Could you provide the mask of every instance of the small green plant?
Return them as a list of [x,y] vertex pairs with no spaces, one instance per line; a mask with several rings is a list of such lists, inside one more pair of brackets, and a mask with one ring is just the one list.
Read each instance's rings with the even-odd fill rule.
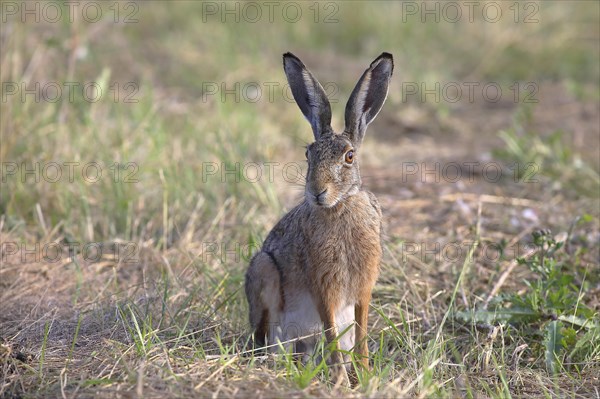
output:
[[557,130],[548,135],[543,135],[530,129],[533,117],[531,107],[526,107],[519,110],[514,118],[513,126],[509,129],[500,131],[498,135],[503,141],[506,147],[494,151],[495,155],[507,162],[512,170],[514,179],[526,183],[542,183],[544,179],[551,182],[554,189],[570,188],[581,194],[596,196],[600,188],[600,174],[582,158],[580,154],[573,152],[571,147],[564,144],[564,132]]
[[523,335],[531,341],[529,346],[543,355],[548,372],[554,374],[564,368],[564,359],[568,358],[572,364],[576,365],[575,359],[583,362],[597,358],[600,353],[600,324],[598,320],[598,314],[585,304],[582,287],[585,281],[585,274],[581,281],[577,281],[576,266],[564,249],[564,242],[556,240],[548,229],[532,233],[533,254],[528,258],[522,257],[517,259],[518,264],[527,268],[532,274],[532,278],[524,281],[527,288],[524,293],[499,294],[490,301],[487,309],[476,310],[472,312],[462,311],[455,313],[456,320],[480,325],[507,324],[523,328]]
[[153,346],[154,346],[160,341],[156,335],[157,330],[153,326],[152,315],[147,312],[145,316],[140,313],[142,313],[135,305],[127,304],[124,308],[119,307],[118,310],[124,326],[134,345],[137,354],[142,357],[147,356]]

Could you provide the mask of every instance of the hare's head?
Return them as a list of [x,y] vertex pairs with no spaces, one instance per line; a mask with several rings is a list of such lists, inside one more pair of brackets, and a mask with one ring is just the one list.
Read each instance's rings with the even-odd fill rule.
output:
[[295,100],[306,118],[310,122],[316,141],[307,146],[306,156],[308,161],[305,194],[309,202],[316,206],[331,208],[344,199],[359,192],[361,184],[358,161],[360,145],[364,137],[368,124],[372,122],[380,110],[387,96],[389,82],[393,69],[393,59],[391,54],[383,53],[371,63],[370,67],[363,73],[351,95],[345,110],[345,130],[341,133],[335,133],[331,127],[331,111],[330,104],[323,88],[301,61],[291,53],[284,54],[284,69]]

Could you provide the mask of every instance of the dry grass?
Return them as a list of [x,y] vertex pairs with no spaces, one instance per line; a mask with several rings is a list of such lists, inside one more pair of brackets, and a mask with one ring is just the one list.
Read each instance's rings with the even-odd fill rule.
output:
[[[158,2],[140,6],[137,24],[89,23],[7,23],[0,29],[2,82],[103,81],[119,85],[136,82],[138,103],[113,102],[110,97],[92,104],[77,96],[74,101],[21,101],[16,95],[1,103],[1,161],[5,163],[98,162],[109,177],[92,183],[81,178],[34,182],[8,176],[0,194],[2,264],[0,271],[0,397],[502,397],[600,397],[600,335],[585,356],[563,354],[561,371],[554,376],[546,370],[538,325],[465,325],[454,319],[454,311],[480,308],[492,293],[524,295],[537,276],[513,260],[524,253],[532,231],[545,227],[566,240],[565,263],[581,290],[581,303],[594,311],[597,322],[600,309],[600,201],[597,188],[600,114],[598,103],[598,31],[598,4],[582,2],[542,5],[539,24],[448,24],[396,23],[402,5],[354,3],[340,8],[340,24],[244,24],[198,23],[199,5],[189,2],[175,8]],[[353,390],[330,386],[324,372],[294,363],[287,355],[251,354],[243,285],[248,249],[258,245],[278,218],[302,197],[302,182],[282,178],[283,166],[291,160],[303,166],[302,146],[311,136],[295,105],[280,99],[254,102],[202,97],[206,83],[284,82],[279,60],[283,51],[296,51],[323,81],[339,81],[338,103],[334,103],[334,127],[340,127],[344,101],[367,62],[385,48],[396,56],[396,74],[387,104],[369,131],[361,164],[364,184],[379,197],[385,216],[385,254],[370,313],[369,343],[372,369]],[[498,81],[506,91],[512,82],[537,82],[539,103],[532,107],[515,101],[439,103],[402,98],[402,82]],[[546,140],[553,131],[562,130],[561,157],[543,144],[528,154],[544,164],[533,183],[514,179],[509,164],[528,162],[514,151],[498,155],[507,147],[496,132],[511,129],[527,143]],[[273,181],[203,175],[204,167],[279,161]],[[408,162],[432,169],[436,164],[479,162],[456,182],[438,174],[426,178],[404,172]],[[110,164],[136,165],[136,182],[112,181]],[[483,167],[493,161],[502,167],[505,178],[492,182]],[[87,243],[103,250],[101,256],[81,250]],[[496,257],[498,244],[507,247],[505,257]],[[586,222],[572,224],[581,215],[589,215]]]
[[[255,358],[245,353],[249,330],[245,326],[241,283],[242,262],[198,261],[200,249],[193,239],[163,251],[149,245],[140,248],[137,262],[126,264],[109,255],[92,263],[78,255],[71,259],[63,252],[64,262],[22,262],[20,255],[7,258],[2,269],[2,367],[4,396],[51,396],[190,396],[244,397],[249,396],[338,397],[342,392],[330,388],[324,380],[316,379],[303,390],[292,380],[297,373],[288,369],[287,361],[276,356]],[[402,262],[403,251],[388,238],[386,260],[375,292],[371,318],[370,346],[374,354],[374,367],[382,375],[372,377],[355,392],[342,391],[344,396],[361,397],[367,394],[382,397],[448,395],[502,396],[508,393],[523,397],[538,397],[541,391],[552,396],[589,397],[597,394],[599,361],[584,365],[576,375],[571,372],[552,378],[545,373],[531,342],[518,331],[507,326],[475,331],[446,320],[446,327],[440,328],[460,270],[456,262],[440,262],[410,253]],[[503,268],[490,265],[484,253],[476,251],[473,262],[466,265],[454,306],[469,309],[482,302]],[[419,230],[423,244],[449,241],[465,245],[476,238],[473,225],[456,212],[456,201],[428,204],[447,216],[443,220],[454,227],[445,235]],[[477,203],[468,200],[462,210],[471,209],[472,222],[481,224],[480,243],[497,235],[520,241],[526,230],[513,235],[493,228],[501,213],[514,211],[516,206],[481,203],[481,215],[477,217]],[[439,215],[418,211],[414,205],[403,211],[405,224],[434,226]],[[502,290],[521,289],[520,279],[528,276],[523,270],[515,270]],[[596,309],[600,308],[597,286],[587,297]],[[61,242],[62,236],[44,236],[44,242]],[[3,233],[2,242],[12,242],[15,238]]]

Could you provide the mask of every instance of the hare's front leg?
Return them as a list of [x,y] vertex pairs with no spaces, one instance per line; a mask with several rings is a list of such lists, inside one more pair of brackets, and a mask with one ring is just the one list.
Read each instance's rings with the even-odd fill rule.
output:
[[355,320],[356,324],[355,329],[355,346],[354,351],[358,356],[359,364],[361,364],[364,369],[368,369],[369,367],[367,337],[368,309],[371,297],[370,293],[359,299],[358,303],[355,306]]
[[332,352],[330,356],[330,362],[334,376],[334,382],[337,384],[341,384],[347,386],[351,384],[345,367],[343,358],[338,340],[338,331],[336,323],[334,307],[332,304],[328,304],[321,300],[319,308],[319,312],[324,326],[325,336],[328,344],[334,343]]

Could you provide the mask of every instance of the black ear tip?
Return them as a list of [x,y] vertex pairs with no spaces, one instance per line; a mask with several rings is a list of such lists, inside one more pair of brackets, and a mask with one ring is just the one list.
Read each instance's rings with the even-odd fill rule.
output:
[[287,52],[283,54],[283,59],[284,65],[289,61],[291,61],[298,65],[300,67],[305,67],[302,61],[296,56],[292,53],[291,52]]
[[292,53],[291,52],[287,52],[283,54],[283,58],[284,60],[289,59],[291,59],[301,63],[301,60],[296,56]]
[[384,60],[390,63],[390,75],[393,71],[394,67],[393,59],[393,55],[387,52],[383,52],[371,63],[371,67],[377,66],[380,62]]
[[387,60],[393,63],[393,56],[392,54],[387,52],[383,52],[380,56],[378,56],[376,60],[373,62],[376,62],[382,60]]
[[393,61],[393,55],[390,53],[386,52],[382,52],[382,54],[378,57],[381,58],[385,58],[390,60]]

